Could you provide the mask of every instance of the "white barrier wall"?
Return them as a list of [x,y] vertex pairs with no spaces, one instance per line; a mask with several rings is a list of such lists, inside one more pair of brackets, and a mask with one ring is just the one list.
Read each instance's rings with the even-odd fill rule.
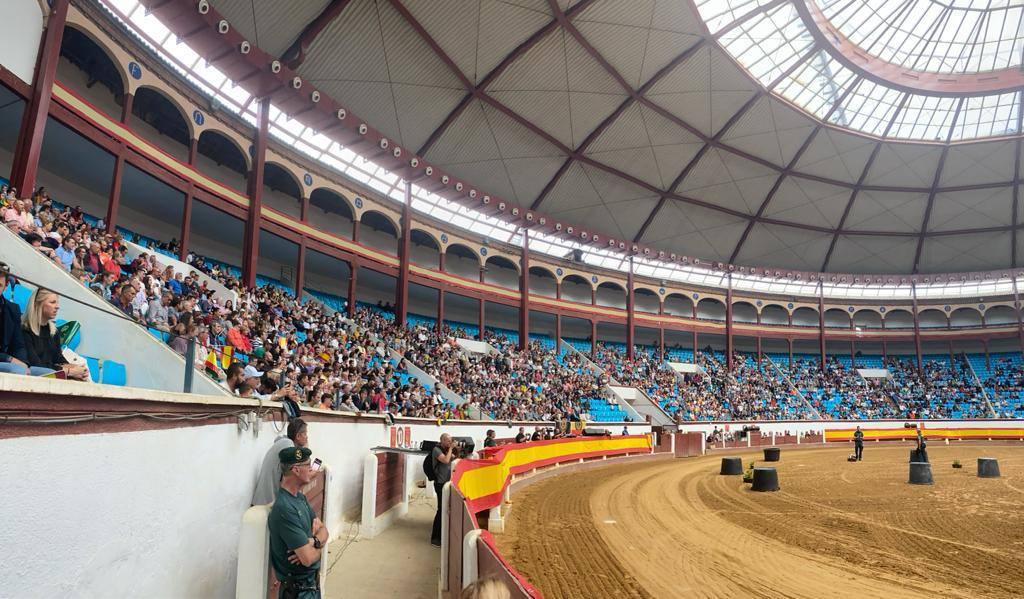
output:
[[43,15],[40,2],[36,0],[3,0],[3,15],[5,23],[4,34],[0,36],[0,63],[27,84],[32,84],[43,27]]

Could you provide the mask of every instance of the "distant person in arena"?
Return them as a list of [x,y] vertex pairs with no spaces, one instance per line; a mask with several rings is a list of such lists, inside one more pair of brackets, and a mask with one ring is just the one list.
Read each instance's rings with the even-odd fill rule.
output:
[[288,423],[285,435],[278,437],[266,454],[260,470],[251,505],[260,505],[273,503],[280,485],[283,471],[279,457],[281,451],[288,448],[301,447],[308,447],[308,425],[300,418],[295,418]]
[[862,430],[861,430],[860,426],[857,426],[854,433],[855,455],[856,461],[861,461],[863,453],[863,439],[864,435]]
[[314,478],[310,460],[311,451],[304,447],[294,447],[281,450],[278,457],[284,474],[268,519],[268,526],[270,534],[270,563],[280,584],[279,599],[320,599],[319,572],[323,546],[330,536],[325,526],[316,515],[300,489]]
[[442,524],[441,520],[442,514],[442,493],[444,485],[451,477],[451,465],[455,458],[455,451],[456,447],[449,434],[445,433],[440,436],[438,445],[433,448],[431,456],[433,464],[434,476],[433,484],[437,500],[437,507],[433,523],[431,537],[431,544],[440,547],[441,543]]

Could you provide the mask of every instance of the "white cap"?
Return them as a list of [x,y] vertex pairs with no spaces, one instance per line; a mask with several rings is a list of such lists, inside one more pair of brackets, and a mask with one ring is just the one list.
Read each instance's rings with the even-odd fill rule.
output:
[[243,371],[243,379],[256,378],[262,377],[265,373],[258,370],[252,365],[247,365]]

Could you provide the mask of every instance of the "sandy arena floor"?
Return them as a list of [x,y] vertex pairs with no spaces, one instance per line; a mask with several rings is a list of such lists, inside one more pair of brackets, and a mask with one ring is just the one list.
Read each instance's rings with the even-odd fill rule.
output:
[[[721,453],[697,459],[666,460],[637,466],[619,465],[550,478],[516,493],[506,534],[496,536],[502,552],[548,597],[809,597],[1024,597],[1024,446],[934,445],[929,447],[935,486],[907,485],[909,446],[867,446],[863,463],[844,461],[853,448],[784,450],[778,467],[781,492],[755,493],[737,477],[718,476]],[[998,457],[1002,475],[1000,479],[976,478],[976,457]],[[742,453],[745,465],[763,455],[758,451]],[[959,458],[965,468],[952,470],[952,459]]]

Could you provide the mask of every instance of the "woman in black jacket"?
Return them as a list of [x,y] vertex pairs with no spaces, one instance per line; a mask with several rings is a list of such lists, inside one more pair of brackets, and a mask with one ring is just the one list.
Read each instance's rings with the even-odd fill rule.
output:
[[88,369],[80,365],[69,364],[63,354],[55,322],[59,309],[59,295],[45,288],[38,288],[29,299],[26,313],[23,319],[23,336],[25,344],[28,365],[63,371],[68,379],[88,380]]

